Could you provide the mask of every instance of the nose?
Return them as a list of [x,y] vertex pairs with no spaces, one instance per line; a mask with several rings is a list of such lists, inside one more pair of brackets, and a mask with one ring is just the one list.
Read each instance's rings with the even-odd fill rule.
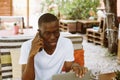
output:
[[51,40],[55,40],[56,37],[55,36],[53,33],[51,33],[50,38]]

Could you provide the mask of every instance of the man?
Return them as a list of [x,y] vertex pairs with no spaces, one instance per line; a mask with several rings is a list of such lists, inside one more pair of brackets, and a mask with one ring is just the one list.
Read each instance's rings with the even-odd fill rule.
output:
[[72,43],[69,39],[65,38],[64,39],[61,35],[60,37],[59,26],[59,21],[56,16],[53,15],[49,13],[46,13],[41,16],[38,21],[38,25],[39,27],[38,32],[33,40],[30,40],[22,44],[21,51],[20,64],[22,64],[22,72],[23,70],[22,76],[22,80],[52,80],[52,76],[61,72],[63,65],[64,65],[66,72],[70,71],[71,70],[75,71],[76,75],[81,77],[82,76],[86,73],[85,68],[79,66],[78,64],[74,63],[74,51]]

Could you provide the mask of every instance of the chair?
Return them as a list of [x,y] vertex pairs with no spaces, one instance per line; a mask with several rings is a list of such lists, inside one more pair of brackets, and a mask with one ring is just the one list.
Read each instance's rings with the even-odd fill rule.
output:
[[1,49],[0,54],[0,80],[12,79],[12,67],[11,56],[9,51],[2,51]]
[[22,68],[21,64],[19,64],[20,50],[20,48],[16,49],[12,49],[10,50],[11,54],[12,61],[12,65],[13,79],[16,80],[20,80],[21,78],[22,72]]
[[84,50],[82,49],[76,49],[78,50],[74,50],[74,54],[75,60],[73,61],[77,63],[81,66],[84,66]]
[[92,42],[96,44],[104,45],[105,43],[105,27],[106,29],[105,24],[105,20],[103,20],[105,19],[101,20],[98,27],[88,28],[87,30],[86,37],[87,35],[87,40],[88,42]]

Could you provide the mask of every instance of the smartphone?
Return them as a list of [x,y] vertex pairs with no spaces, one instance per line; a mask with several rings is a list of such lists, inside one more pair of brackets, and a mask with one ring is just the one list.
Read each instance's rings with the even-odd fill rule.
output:
[[[42,38],[41,31],[39,30],[38,29],[39,37]],[[38,50],[40,51],[44,48],[42,47]]]
[[39,35],[40,39],[41,37],[42,39],[41,30],[38,30]]

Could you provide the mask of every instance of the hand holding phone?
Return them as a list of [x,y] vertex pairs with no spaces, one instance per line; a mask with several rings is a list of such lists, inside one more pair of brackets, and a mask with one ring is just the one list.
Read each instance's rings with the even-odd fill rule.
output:
[[31,47],[32,45],[31,50],[31,54],[29,55],[33,55],[33,56],[37,54],[37,51],[38,53],[41,49],[42,51],[43,45],[43,41],[42,37],[40,37],[39,33],[37,33],[32,42],[32,43]]

